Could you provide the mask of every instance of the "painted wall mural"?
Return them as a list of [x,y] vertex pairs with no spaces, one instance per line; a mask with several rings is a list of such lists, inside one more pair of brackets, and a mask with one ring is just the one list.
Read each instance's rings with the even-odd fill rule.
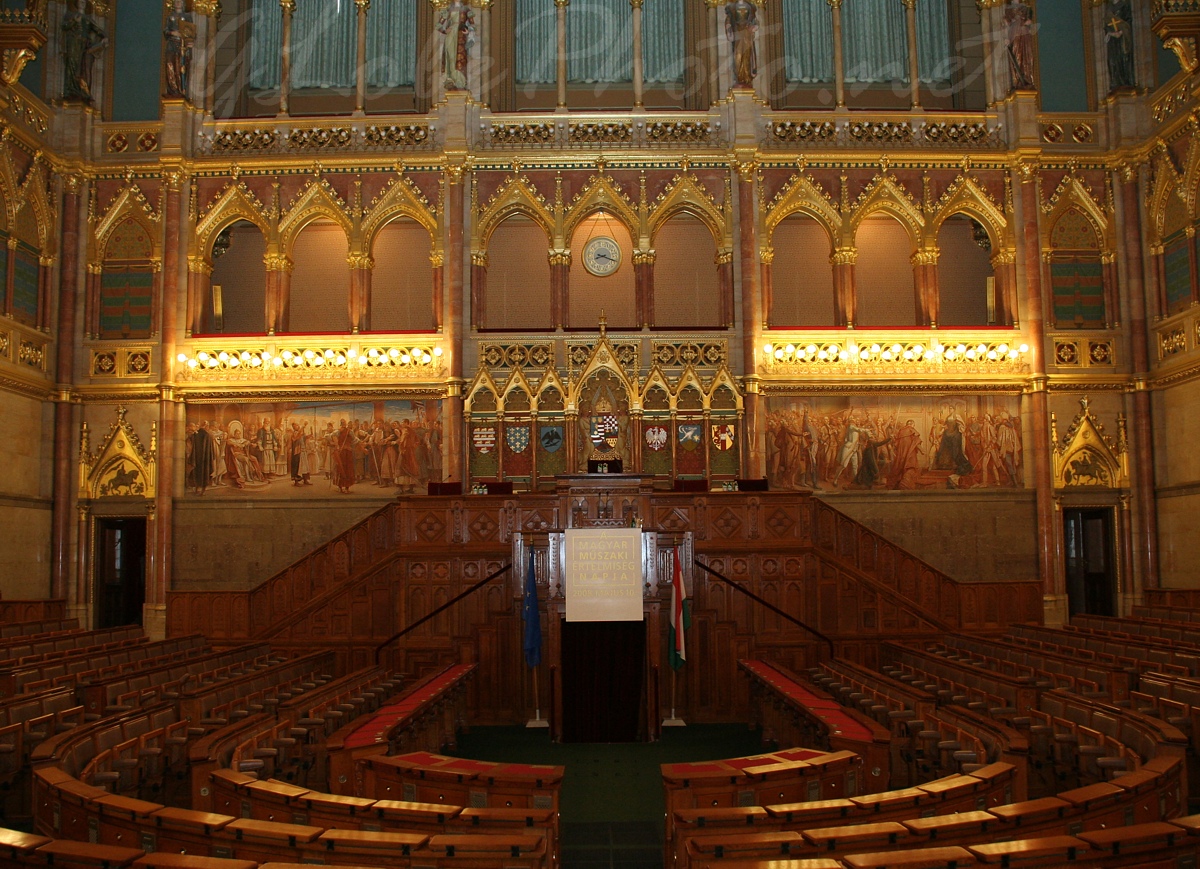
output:
[[351,402],[259,402],[188,405],[185,439],[187,493],[194,496],[328,497],[339,494],[380,496],[424,491],[428,482],[442,480],[442,425],[440,400],[390,400]]
[[916,399],[884,396],[808,397],[771,397],[767,404],[767,463],[769,483],[773,489],[884,490],[998,488],[1023,488],[1023,451],[1018,396],[941,396]]

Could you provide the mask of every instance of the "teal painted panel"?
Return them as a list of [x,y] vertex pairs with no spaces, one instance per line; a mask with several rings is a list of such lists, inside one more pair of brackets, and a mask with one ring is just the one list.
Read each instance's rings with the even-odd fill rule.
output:
[[163,29],[163,3],[159,0],[121,0],[116,6],[115,34],[110,34],[110,46],[116,39],[113,59],[115,87],[112,96],[112,121],[143,121],[158,120],[160,116],[160,81],[162,61]]
[[1175,54],[1163,46],[1160,40],[1155,38],[1154,42],[1157,47],[1156,61],[1159,85],[1164,84],[1181,71],[1181,67]]
[[46,49],[44,47],[35,59],[27,63],[19,80],[22,85],[33,94],[45,100],[44,90],[43,55]]
[[1055,0],[1055,2],[1038,4],[1035,21],[1037,26],[1038,58],[1041,88],[1041,106],[1044,111],[1061,112],[1083,112],[1089,110],[1087,91],[1087,70],[1085,58],[1082,9],[1079,0]]

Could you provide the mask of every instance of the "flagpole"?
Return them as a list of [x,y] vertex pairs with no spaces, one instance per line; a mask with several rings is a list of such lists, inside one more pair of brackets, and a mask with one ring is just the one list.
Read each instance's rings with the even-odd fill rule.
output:
[[662,722],[662,727],[685,727],[687,723],[676,715],[676,676],[677,672],[673,667],[671,670],[671,705],[670,716]]
[[526,728],[549,728],[548,721],[542,718],[540,710],[540,698],[538,676],[538,667],[531,668],[533,684],[533,690],[535,702],[535,714],[534,718],[528,720],[526,724]]

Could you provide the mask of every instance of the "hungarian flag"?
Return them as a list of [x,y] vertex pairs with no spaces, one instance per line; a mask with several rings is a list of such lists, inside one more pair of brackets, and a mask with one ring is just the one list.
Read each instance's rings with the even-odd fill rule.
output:
[[527,665],[532,668],[536,667],[540,664],[542,639],[534,562],[534,554],[532,549],[529,554],[529,566],[524,589],[522,617],[524,621],[523,650]]
[[686,659],[684,632],[691,624],[690,606],[686,596],[677,546],[674,551],[671,603],[671,614],[668,637],[668,661],[672,669],[677,670],[682,667]]

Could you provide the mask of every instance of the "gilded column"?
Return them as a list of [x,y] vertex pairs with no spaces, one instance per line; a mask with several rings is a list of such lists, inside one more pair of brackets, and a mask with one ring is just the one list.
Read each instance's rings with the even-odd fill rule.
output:
[[721,322],[724,327],[729,328],[735,324],[735,307],[733,261],[733,251],[728,249],[718,251],[716,258],[718,273],[718,284],[721,297]]
[[[203,58],[204,90],[197,104],[202,106],[206,115],[212,117],[215,105],[215,71],[216,45],[219,37],[217,13],[219,8],[219,0],[193,0],[193,10],[197,15],[197,44],[200,50],[194,50],[194,55]],[[195,91],[195,86],[189,84],[189,89]]]
[[556,59],[557,104],[558,108],[565,108],[567,104],[567,41],[566,16],[569,0],[554,0],[556,8]]
[[856,320],[855,265],[857,257],[857,249],[853,247],[841,246],[836,248],[831,258],[833,271],[835,318],[835,326],[850,328],[854,328]]
[[1116,252],[1106,250],[1102,255],[1102,277],[1105,311],[1105,328],[1114,329],[1120,326],[1119,266]]
[[444,315],[445,257],[442,250],[431,251],[430,258],[432,273],[432,305],[434,325],[435,330],[440,331],[444,328]]
[[764,247],[759,251],[760,269],[760,276],[764,325],[768,326],[772,322],[773,302],[773,264],[774,252],[773,247]]
[[635,284],[635,303],[637,307],[637,328],[648,327],[653,327],[655,319],[654,284],[654,264],[656,256],[655,252],[651,250],[634,251],[633,257]]
[[643,95],[644,83],[643,60],[642,28],[643,0],[630,0],[632,11],[633,66],[632,70],[634,102],[634,108],[639,109],[643,107]]
[[1040,168],[1036,159],[1024,159],[1016,165],[1014,182],[1018,186],[1019,224],[1021,228],[1028,312],[1025,327],[1029,336],[1031,378],[1028,396],[1032,419],[1030,431],[1034,440],[1031,451],[1034,461],[1034,485],[1036,490],[1040,573],[1048,605],[1062,609],[1046,613],[1056,621],[1065,614],[1065,586],[1060,554],[1061,516],[1056,508],[1049,450],[1050,425],[1044,355],[1045,323],[1039,229],[1040,198],[1039,191]]
[[1001,326],[1017,326],[1019,322],[1017,311],[1017,282],[1016,255],[1014,250],[1000,250],[991,257],[994,278],[995,324]]
[[1151,255],[1155,282],[1154,295],[1158,309],[1156,313],[1158,317],[1166,317],[1170,311],[1166,294],[1165,258],[1165,248],[1161,243],[1150,247],[1149,251]]
[[85,269],[86,277],[84,300],[84,312],[85,316],[84,329],[85,335],[90,338],[98,337],[100,328],[100,295],[103,271],[103,264],[99,262],[88,262]]
[[566,328],[569,321],[569,278],[571,259],[571,254],[569,250],[550,250],[549,254],[551,293],[551,311],[553,324],[556,329]]
[[54,256],[41,255],[39,259],[39,279],[38,328],[44,331],[49,331],[51,327],[50,305],[53,294],[53,267],[56,261]]
[[446,260],[444,268],[446,304],[443,328],[449,361],[445,430],[449,433],[445,440],[447,451],[445,467],[447,480],[460,481],[465,479],[464,455],[463,396],[464,347],[463,324],[464,280],[463,272],[465,216],[464,199],[465,193],[464,174],[469,168],[462,162],[454,162],[446,166]]
[[1138,169],[1125,165],[1117,170],[1122,216],[1124,258],[1126,265],[1126,282],[1129,305],[1130,346],[1133,375],[1132,411],[1134,444],[1133,454],[1133,488],[1136,534],[1133,549],[1136,553],[1135,578],[1140,580],[1140,588],[1160,586],[1151,404],[1148,380],[1150,356],[1147,338],[1148,322],[1143,271],[1144,254],[1140,228],[1143,224],[1140,209]]
[[[76,309],[79,295],[78,278],[79,269],[81,192],[85,182],[81,175],[63,175],[62,216],[62,264],[60,276],[58,324],[55,376],[56,381],[51,552],[51,584],[49,596],[54,599],[67,598],[71,565],[70,538],[73,522],[72,499],[72,399],[71,390],[75,363],[76,333]],[[84,605],[86,600],[75,599],[76,608]],[[86,613],[81,613],[81,623],[88,624]]]
[[356,87],[355,114],[365,114],[367,53],[367,17],[371,0],[355,0],[357,15],[356,72]]
[[837,108],[845,108],[845,80],[842,21],[841,16],[841,9],[843,0],[827,0],[832,11],[832,32],[834,59],[835,91],[835,104]]
[[280,0],[280,5],[283,13],[282,28],[280,97],[279,115],[286,116],[289,112],[291,54],[293,17],[296,7],[296,0]]
[[[471,291],[472,325],[477,329],[485,327],[487,323],[486,300],[487,275],[488,271],[488,253],[480,251],[471,253],[472,272],[471,283]],[[553,288],[551,305],[553,306]]]
[[210,294],[213,267],[203,256],[189,255],[188,260],[187,321],[185,327],[185,333],[187,337],[204,332],[204,305]]
[[2,305],[4,315],[11,317],[13,313],[14,279],[15,269],[15,252],[18,246],[18,239],[14,236],[10,236],[7,243],[8,251],[6,269],[4,277],[4,289],[2,293]]
[[269,335],[287,331],[287,308],[290,291],[290,274],[293,263],[288,256],[269,253],[263,256],[266,272],[265,315],[267,331]]
[[177,426],[180,407],[174,398],[173,381],[180,298],[181,245],[185,237],[182,217],[184,206],[181,190],[186,178],[177,168],[163,172],[165,237],[162,266],[161,342],[162,346],[159,401],[158,439],[156,453],[156,489],[154,507],[153,559],[147,583],[143,623],[152,638],[165,638],[166,598],[173,571],[173,505],[176,493],[175,453],[180,431]]
[[355,253],[348,257],[351,279],[349,310],[351,332],[356,333],[370,329],[371,292],[374,263],[373,258],[364,253]]
[[757,478],[765,476],[765,464],[762,447],[761,413],[758,391],[758,375],[756,361],[762,330],[762,301],[759,287],[756,192],[757,162],[751,154],[739,159],[735,167],[738,174],[738,206],[739,258],[742,285],[743,349],[742,367],[745,384],[744,396],[746,449],[743,453],[742,466],[746,478]]
[[905,10],[908,47],[908,60],[910,83],[910,102],[912,110],[920,109],[920,94],[919,63],[916,12],[916,0],[902,0]]
[[936,328],[939,314],[940,304],[937,269],[938,253],[936,249],[924,249],[916,252],[911,258],[914,271],[914,284],[916,293],[917,325]]

